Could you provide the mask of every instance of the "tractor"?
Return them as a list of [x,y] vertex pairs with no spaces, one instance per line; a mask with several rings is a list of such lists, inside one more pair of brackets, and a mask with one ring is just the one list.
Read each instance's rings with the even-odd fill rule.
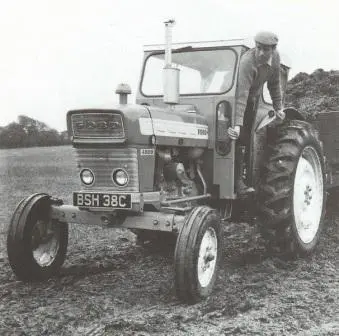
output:
[[[25,281],[48,279],[59,270],[65,260],[68,241],[68,224],[73,223],[130,229],[135,233],[140,241],[154,240],[174,242],[175,285],[177,297],[184,302],[195,302],[207,298],[211,293],[216,281],[222,253],[222,226],[237,221],[246,212],[248,220],[255,220],[267,245],[273,252],[300,256],[310,254],[318,244],[323,225],[327,189],[339,184],[339,176],[335,173],[336,161],[325,161],[324,151],[335,157],[330,148],[332,139],[326,126],[329,120],[339,120],[339,113],[323,113],[316,123],[310,124],[295,108],[285,108],[286,119],[275,121],[265,85],[258,105],[253,109],[254,118],[244,176],[248,184],[255,188],[254,194],[243,200],[235,191],[236,166],[238,153],[236,143],[227,136],[227,128],[234,124],[236,91],[240,57],[251,47],[246,39],[238,39],[204,42],[172,43],[172,29],[174,21],[165,22],[165,45],[145,45],[140,79],[136,94],[136,104],[128,104],[129,84],[118,85],[119,104],[108,109],[88,108],[68,111],[67,116],[67,128],[76,154],[80,188],[73,193],[73,204],[69,205],[45,193],[36,193],[22,200],[13,213],[7,237],[7,248],[10,265],[18,278]],[[285,94],[290,65],[282,59],[281,66],[282,90]]]

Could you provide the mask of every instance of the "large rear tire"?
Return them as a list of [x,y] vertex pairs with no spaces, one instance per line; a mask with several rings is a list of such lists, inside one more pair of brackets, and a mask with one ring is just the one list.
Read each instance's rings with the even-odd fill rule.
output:
[[179,233],[176,244],[175,253],[175,283],[177,296],[182,301],[190,303],[194,303],[206,298],[210,295],[214,287],[221,258],[222,244],[220,225],[220,219],[215,210],[207,206],[198,206],[191,211]]
[[48,278],[56,273],[64,262],[66,254],[68,242],[68,224],[49,219],[50,201],[50,197],[46,194],[33,194],[20,202],[15,210],[10,223],[7,239],[7,251],[10,264],[15,274],[20,280],[27,281],[40,280]]
[[259,204],[259,225],[261,232],[271,251],[281,254],[303,255],[311,253],[315,248],[319,240],[323,223],[326,195],[325,191],[324,158],[321,143],[315,130],[312,125],[304,121],[292,120],[285,123],[274,130],[269,139],[270,143],[265,162],[262,168],[262,178],[258,196]]

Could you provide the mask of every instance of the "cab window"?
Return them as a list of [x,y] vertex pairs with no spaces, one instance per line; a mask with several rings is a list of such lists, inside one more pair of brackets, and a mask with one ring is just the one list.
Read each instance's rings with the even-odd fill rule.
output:
[[[221,94],[231,89],[236,65],[237,55],[233,49],[203,50],[192,50],[188,51],[174,51],[172,54],[172,66],[180,69],[180,94],[186,95],[197,94]],[[159,96],[163,95],[163,71],[165,54],[162,52],[152,54],[147,58],[144,66],[143,75],[141,86],[141,90],[144,96]]]

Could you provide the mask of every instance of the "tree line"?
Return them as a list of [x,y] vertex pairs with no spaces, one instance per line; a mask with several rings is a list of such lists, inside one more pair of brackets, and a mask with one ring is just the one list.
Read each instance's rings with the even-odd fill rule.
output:
[[15,148],[24,147],[47,146],[53,146],[71,144],[67,132],[68,131],[61,132],[49,127],[44,123],[24,115],[20,115],[18,118],[18,122],[13,122],[4,127],[0,127],[0,148]]

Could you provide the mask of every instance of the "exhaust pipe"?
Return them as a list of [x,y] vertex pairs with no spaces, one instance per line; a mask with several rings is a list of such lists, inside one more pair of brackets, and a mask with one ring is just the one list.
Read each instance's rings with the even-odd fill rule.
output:
[[163,71],[163,82],[164,102],[171,105],[178,104],[179,100],[179,69],[172,66],[172,51],[171,53],[172,45],[172,28],[176,22],[173,20],[169,20],[165,22],[165,65]]
[[171,67],[172,59],[171,49],[172,47],[172,29],[175,24],[175,20],[172,19],[164,22],[165,24],[165,67],[167,66]]

